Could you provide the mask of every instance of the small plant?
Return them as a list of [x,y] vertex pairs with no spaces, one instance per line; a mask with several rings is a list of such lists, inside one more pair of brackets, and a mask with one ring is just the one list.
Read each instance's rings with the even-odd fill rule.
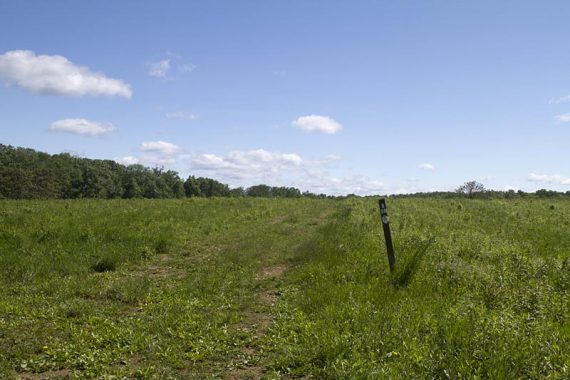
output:
[[155,244],[155,252],[158,254],[167,254],[170,248],[170,244],[167,239],[163,238],[160,238]]
[[116,267],[116,263],[114,260],[107,258],[101,258],[91,265],[91,269],[95,272],[99,273],[115,271]]
[[412,244],[413,253],[404,256],[400,259],[400,263],[397,264],[391,279],[392,284],[397,288],[399,288],[407,286],[413,278],[418,270],[425,254],[433,242],[433,238],[423,241],[414,241]]

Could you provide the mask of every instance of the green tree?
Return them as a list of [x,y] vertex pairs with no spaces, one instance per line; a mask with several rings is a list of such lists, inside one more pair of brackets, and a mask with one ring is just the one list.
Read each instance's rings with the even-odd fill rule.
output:
[[484,185],[476,181],[470,181],[466,182],[457,188],[456,191],[458,193],[467,195],[468,198],[474,198],[477,194],[481,194],[485,192],[485,188]]
[[187,180],[184,183],[184,187],[185,193],[187,197],[198,197],[202,196],[201,190],[197,179],[193,176],[189,176]]
[[249,187],[246,191],[246,192],[248,196],[257,197],[270,197],[272,196],[271,189],[268,185],[262,184],[258,185],[257,185]]

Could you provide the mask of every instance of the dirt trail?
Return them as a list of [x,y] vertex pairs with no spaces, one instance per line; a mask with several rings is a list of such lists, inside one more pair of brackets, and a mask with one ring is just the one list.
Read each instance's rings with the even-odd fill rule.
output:
[[[257,379],[262,378],[266,371],[262,362],[262,354],[260,347],[264,337],[273,323],[273,319],[271,313],[271,308],[275,306],[279,299],[280,293],[278,289],[274,286],[262,286],[255,296],[255,302],[250,309],[244,313],[244,319],[240,328],[254,333],[254,339],[252,344],[241,347],[240,350],[245,359],[243,367],[237,368],[231,371],[227,374],[226,379],[230,380],[247,379]],[[287,264],[276,264],[261,268],[256,275],[255,279],[261,283],[272,283],[273,280],[281,277],[288,268]]]
[[[285,263],[277,263],[275,264],[263,266],[255,275],[255,279],[260,285],[255,295],[255,300],[253,305],[249,309],[244,312],[244,318],[239,328],[253,332],[254,338],[251,343],[240,348],[240,357],[231,359],[231,362],[238,364],[236,368],[226,373],[225,379],[231,380],[252,379],[260,379],[266,374],[266,370],[262,351],[263,341],[265,336],[273,324],[272,309],[279,301],[281,294],[276,285],[275,279],[281,278],[288,269],[290,265]],[[329,219],[333,211],[329,210],[324,210],[313,218],[308,225],[313,226],[319,226]],[[287,215],[281,215],[276,217],[269,222],[270,225],[283,223],[287,219]]]

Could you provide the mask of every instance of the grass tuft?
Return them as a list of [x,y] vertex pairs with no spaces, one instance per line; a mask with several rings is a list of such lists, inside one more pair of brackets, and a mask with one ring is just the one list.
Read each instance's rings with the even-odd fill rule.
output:
[[116,266],[117,264],[115,260],[108,258],[100,258],[91,265],[91,270],[97,273],[112,272],[116,270]]
[[408,248],[408,252],[405,251],[400,254],[396,263],[394,272],[391,277],[391,283],[397,288],[402,288],[407,286],[412,280],[418,271],[427,251],[435,241],[435,239],[431,238],[423,240],[415,238],[411,242],[407,243],[412,246]]

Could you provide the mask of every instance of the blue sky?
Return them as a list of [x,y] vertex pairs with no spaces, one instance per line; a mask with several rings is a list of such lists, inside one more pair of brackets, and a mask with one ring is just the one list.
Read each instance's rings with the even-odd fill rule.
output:
[[53,153],[68,152],[92,158],[104,158],[177,170],[182,175],[210,176],[236,187],[257,184],[290,185],[315,192],[373,194],[454,189],[467,180],[477,180],[494,189],[541,189],[570,190],[570,52],[568,48],[570,3],[566,1],[272,1],[0,1],[0,142]]

